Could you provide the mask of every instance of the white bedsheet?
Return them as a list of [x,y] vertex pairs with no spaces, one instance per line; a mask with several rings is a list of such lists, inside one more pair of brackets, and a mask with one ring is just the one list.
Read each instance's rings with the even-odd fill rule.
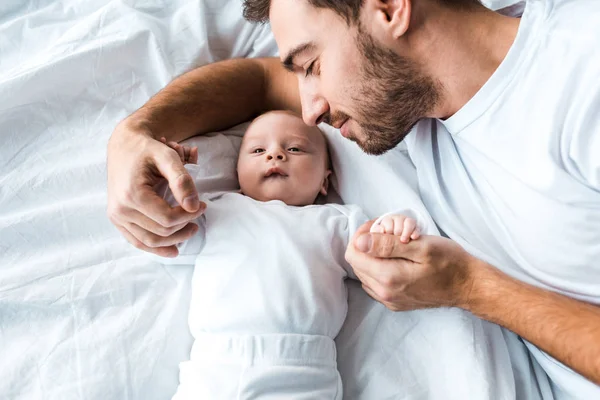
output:
[[[191,342],[187,322],[191,269],[168,267],[155,262],[126,243],[106,217],[105,161],[107,140],[117,122],[137,108],[174,77],[195,66],[230,57],[273,55],[276,50],[267,27],[254,27],[242,21],[240,0],[62,0],[8,0],[0,3],[0,309],[0,399],[169,399],[177,387],[178,363],[188,358]],[[347,399],[512,399],[523,383],[512,375],[502,331],[459,310],[436,310],[393,314],[364,294],[356,283],[351,283],[349,318],[338,340],[339,359]],[[410,161],[399,151],[373,162],[334,133],[330,134],[338,175],[340,194],[348,201],[359,203],[373,216],[396,207],[397,198],[419,208]],[[200,145],[207,178],[205,185],[223,190],[235,186],[233,166],[237,139],[235,135],[193,139]],[[365,170],[380,178],[375,181],[366,179]],[[406,180],[398,178],[393,172],[406,171]]]

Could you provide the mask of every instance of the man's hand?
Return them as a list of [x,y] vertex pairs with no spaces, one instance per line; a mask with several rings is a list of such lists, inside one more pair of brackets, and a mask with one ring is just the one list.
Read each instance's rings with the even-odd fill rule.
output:
[[[201,215],[207,205],[200,203],[193,180],[184,167],[177,151],[158,140],[154,139],[150,131],[140,124],[136,125],[125,119],[114,131],[109,141],[107,159],[108,181],[108,201],[107,214],[112,222],[132,245],[140,249],[165,257],[175,257],[178,253],[176,245],[188,239],[197,232],[197,225],[190,222]],[[166,179],[173,194],[180,206],[172,207],[154,191],[154,186]]]
[[370,233],[372,220],[359,228],[346,251],[346,258],[369,295],[393,311],[456,306],[467,310],[479,317],[511,330],[595,383],[600,384],[600,308],[596,306],[536,287],[524,283],[508,276],[487,263],[470,255],[460,246],[451,240],[435,236],[423,236],[418,240],[403,243],[397,235]]
[[435,236],[423,236],[418,240],[403,243],[401,236],[376,233],[369,233],[374,221],[370,221],[359,228],[348,247],[346,253],[346,258],[363,285],[364,290],[372,297],[390,309],[396,311],[426,308],[459,306],[464,308],[468,302],[472,281],[470,266],[473,259],[464,249],[451,240]]

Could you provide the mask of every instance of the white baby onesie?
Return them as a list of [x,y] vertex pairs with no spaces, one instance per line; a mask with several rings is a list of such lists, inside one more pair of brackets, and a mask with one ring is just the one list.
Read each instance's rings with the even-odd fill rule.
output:
[[344,279],[352,272],[344,257],[349,238],[367,218],[358,207],[329,204],[299,207],[289,206],[280,201],[260,202],[237,193],[212,193],[201,198],[207,205],[206,211],[199,221],[200,232],[181,247],[176,263],[195,264],[189,320],[190,330],[195,340],[189,361],[181,364],[180,385],[174,399],[288,399],[342,399],[342,386],[336,363],[335,339],[345,319],[347,310],[347,295]]

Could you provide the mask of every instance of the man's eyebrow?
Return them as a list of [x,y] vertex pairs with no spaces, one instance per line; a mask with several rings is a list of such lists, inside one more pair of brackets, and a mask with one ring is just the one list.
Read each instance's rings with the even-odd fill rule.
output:
[[315,48],[314,42],[308,42],[297,46],[289,52],[285,57],[282,63],[285,69],[289,71],[293,71],[294,65],[294,58],[304,52],[311,50]]

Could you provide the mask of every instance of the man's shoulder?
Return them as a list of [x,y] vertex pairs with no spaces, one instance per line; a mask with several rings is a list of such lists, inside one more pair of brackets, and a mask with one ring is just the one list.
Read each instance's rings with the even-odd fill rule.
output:
[[531,2],[536,1],[543,3],[546,15],[548,32],[552,34],[564,35],[568,35],[574,39],[584,40],[586,41],[591,40],[600,41],[600,25],[599,21],[600,15],[600,1],[594,0],[530,0]]

